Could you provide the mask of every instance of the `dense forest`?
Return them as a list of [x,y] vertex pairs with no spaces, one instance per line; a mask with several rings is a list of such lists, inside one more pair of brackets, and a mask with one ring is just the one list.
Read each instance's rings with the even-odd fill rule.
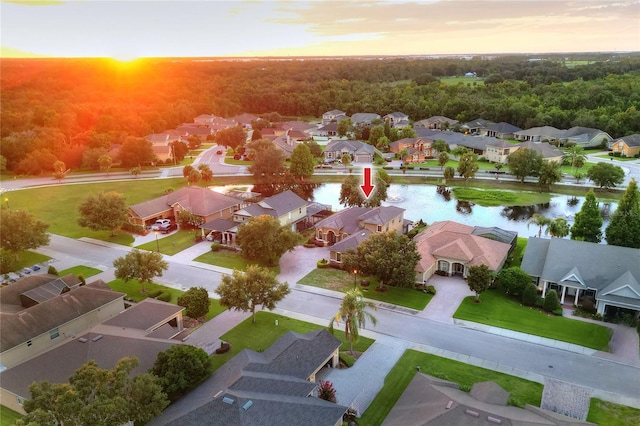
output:
[[[276,112],[286,117],[320,117],[325,110],[340,109],[350,115],[357,112],[373,112],[382,115],[396,111],[405,112],[415,121],[435,115],[443,115],[463,122],[478,118],[511,123],[522,128],[547,125],[563,128],[582,126],[603,129],[615,138],[640,131],[640,55],[603,55],[586,60],[567,61],[560,56],[533,60],[524,56],[461,59],[373,58],[327,58],[280,60],[147,59],[124,63],[107,59],[1,59],[1,155],[6,158],[6,168],[11,170],[32,151],[48,150],[48,160],[62,159],[68,166],[76,166],[84,150],[123,142],[127,136],[139,137],[173,128],[203,113],[229,117],[245,112],[256,114]],[[460,76],[473,71],[485,82],[446,84],[438,79],[449,76]]]

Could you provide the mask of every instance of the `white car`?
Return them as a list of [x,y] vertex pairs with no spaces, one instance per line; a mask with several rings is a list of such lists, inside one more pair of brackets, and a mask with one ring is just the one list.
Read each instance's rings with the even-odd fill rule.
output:
[[171,220],[169,219],[159,219],[152,225],[151,229],[155,231],[167,231],[171,229]]

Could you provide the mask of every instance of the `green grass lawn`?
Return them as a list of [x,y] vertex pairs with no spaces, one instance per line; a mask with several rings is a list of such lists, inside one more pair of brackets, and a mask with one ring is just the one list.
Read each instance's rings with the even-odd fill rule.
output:
[[4,406],[0,405],[0,426],[11,426],[15,424],[16,420],[20,419],[24,416]]
[[[388,286],[388,291],[383,293],[375,291],[375,288],[378,284],[378,280],[373,277],[364,278],[359,276],[357,278],[357,286],[366,298],[423,311],[433,296],[414,289],[392,287]],[[344,271],[332,268],[317,268],[302,278],[299,282],[301,284],[324,288],[337,291],[345,292],[354,288],[354,275]],[[370,282],[369,286],[364,287],[359,284],[362,279],[368,280]]]
[[[126,293],[126,298],[136,302],[143,300],[148,297],[148,292],[152,290],[158,290],[170,293],[172,296],[169,303],[177,304],[177,300],[184,292],[184,291],[168,287],[153,283],[149,283],[145,284],[146,293],[141,293],[141,286],[137,280],[133,280],[127,283],[120,279],[116,279],[106,284],[113,290]],[[227,309],[219,304],[218,300],[210,298],[209,311],[205,318],[209,320]]]
[[[216,252],[210,251],[201,255],[194,259],[194,261],[200,262],[235,270],[246,271],[247,266],[256,264],[262,266],[267,266],[257,261],[253,261],[243,258],[238,252],[224,251],[221,250]],[[267,268],[277,275],[281,272],[279,266],[269,267]]]
[[416,373],[416,369],[418,365],[423,373],[459,384],[464,389],[469,389],[474,383],[486,381],[494,381],[511,394],[509,404],[521,407],[527,404],[539,406],[541,402],[543,388],[542,384],[456,361],[412,350],[407,350],[386,377],[384,385],[369,407],[359,420],[359,424],[368,425],[380,425],[386,417]]
[[[289,331],[300,333],[305,333],[325,327],[260,310],[256,315],[256,323],[252,325],[251,318],[247,319],[221,337],[221,340],[231,343],[231,350],[224,354],[212,356],[215,370],[245,348],[260,352],[271,346],[276,340]],[[363,352],[375,341],[361,336],[357,343],[354,343],[354,351]],[[344,332],[335,329],[335,336],[342,341],[341,351],[348,350],[349,346],[344,337]],[[327,318],[327,327],[331,319]],[[278,325],[274,325],[277,319]]]
[[528,242],[528,238],[522,237],[517,237],[517,242],[515,248],[509,256],[508,263],[505,267],[510,267],[521,266],[522,259]]
[[541,312],[536,309],[523,306],[517,302],[504,296],[500,290],[488,290],[480,295],[481,303],[474,303],[474,296],[466,297],[456,312],[454,318],[475,322],[570,343],[598,350],[607,351],[612,332],[609,328],[600,325],[563,317],[558,317]]
[[640,409],[604,401],[593,397],[591,400],[589,412],[587,417],[587,421],[595,423],[601,426],[638,425],[640,425]]
[[[158,247],[159,247],[161,253],[171,256],[194,245],[195,243],[195,235],[194,230],[180,230],[167,236],[164,236],[155,240],[136,246],[138,249],[150,251],[157,251]],[[200,235],[200,230],[195,231]]]
[[22,251],[17,255],[19,256],[18,260],[15,264],[14,271],[20,270],[25,267],[30,267],[36,264],[41,264],[51,259],[49,256],[44,255],[31,251]]
[[604,155],[597,155],[598,158],[612,158],[616,161],[633,161],[638,160],[638,158],[632,157],[616,157],[610,156],[606,154],[602,154]]
[[527,206],[548,203],[551,198],[551,194],[547,193],[519,191],[510,191],[486,190],[464,187],[454,187],[452,191],[456,199],[470,201],[482,206]]
[[446,77],[438,77],[438,79],[441,83],[449,85],[456,85],[460,83],[467,84],[471,84],[475,83],[478,85],[484,85],[484,79],[477,77],[453,76],[448,76]]
[[224,164],[234,165],[249,166],[253,164],[253,161],[241,160],[235,160],[232,155],[231,157],[225,157]]
[[60,277],[70,274],[77,275],[82,274],[86,278],[96,275],[102,272],[101,270],[94,268],[82,265],[78,265],[70,268],[65,269],[61,271],[57,271]]

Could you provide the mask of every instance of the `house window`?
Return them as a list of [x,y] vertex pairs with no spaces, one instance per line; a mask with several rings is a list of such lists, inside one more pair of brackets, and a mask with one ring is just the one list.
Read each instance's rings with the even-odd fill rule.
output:
[[22,397],[18,396],[17,397],[17,403],[21,406],[23,405],[24,401],[24,399]]
[[336,254],[336,260],[337,262],[341,262],[341,254],[342,253],[338,252]]
[[377,232],[382,232],[382,225],[377,225]]
[[59,329],[57,327],[51,330],[50,331],[50,339],[52,340],[60,336],[59,331]]
[[439,260],[438,269],[439,271],[448,272],[449,270],[449,263],[446,261],[441,260],[440,262]]

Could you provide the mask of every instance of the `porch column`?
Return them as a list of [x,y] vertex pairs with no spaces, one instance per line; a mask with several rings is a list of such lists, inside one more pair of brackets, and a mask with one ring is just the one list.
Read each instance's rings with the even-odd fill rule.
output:
[[606,305],[606,304],[602,302],[598,302],[597,309],[597,313],[603,316],[604,316]]
[[448,276],[452,276],[452,267],[453,263],[452,262],[448,262]]
[[542,297],[544,298],[546,294],[547,285],[547,281],[546,280],[544,281],[543,282]]
[[574,300],[574,306],[577,306],[578,302],[579,295],[580,293],[580,289],[577,289],[576,292]]
[[562,290],[560,303],[563,304],[564,304],[565,300],[566,290],[567,286],[565,285],[563,285]]

